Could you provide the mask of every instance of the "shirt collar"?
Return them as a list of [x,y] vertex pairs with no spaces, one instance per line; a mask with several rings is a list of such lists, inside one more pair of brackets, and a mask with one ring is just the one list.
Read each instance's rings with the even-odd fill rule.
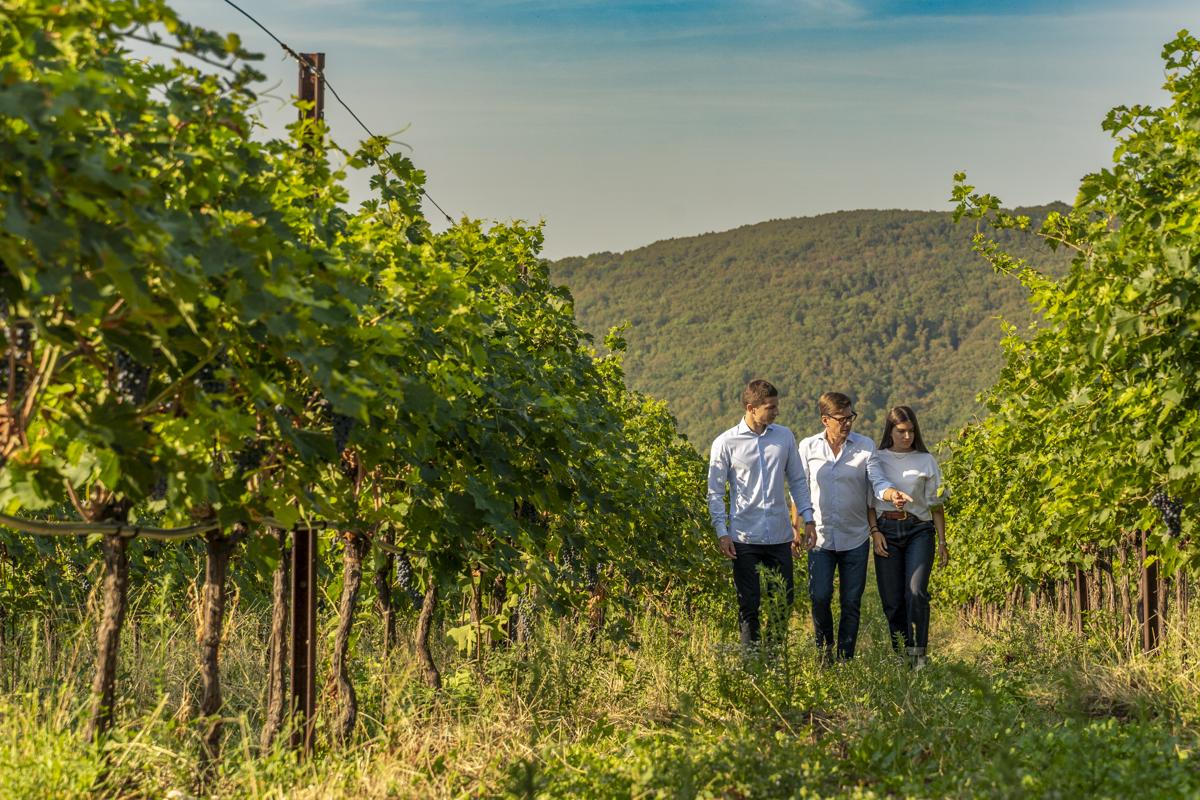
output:
[[[848,435],[837,457],[839,460],[848,451],[861,449],[862,435],[852,431]],[[825,449],[832,453],[832,449],[824,431],[815,435]]]
[[[737,431],[740,434],[746,434],[758,436],[748,425],[744,417],[739,420]],[[765,435],[773,430],[775,424],[771,422],[765,429],[762,435]]]

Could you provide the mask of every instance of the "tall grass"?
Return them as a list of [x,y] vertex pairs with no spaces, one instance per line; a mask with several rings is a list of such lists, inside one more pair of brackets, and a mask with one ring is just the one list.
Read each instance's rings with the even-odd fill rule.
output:
[[786,644],[768,653],[744,655],[736,644],[731,595],[667,603],[627,620],[629,636],[591,636],[582,622],[545,618],[525,646],[494,649],[481,661],[457,655],[441,637],[437,654],[446,676],[444,690],[434,693],[419,684],[415,657],[403,645],[384,654],[371,613],[362,612],[353,667],[362,710],[354,742],[338,750],[322,732],[315,757],[301,763],[285,749],[259,754],[256,746],[265,674],[266,609],[231,602],[222,654],[227,724],[223,763],[213,783],[200,787],[196,770],[200,726],[193,716],[198,680],[193,608],[148,595],[137,598],[122,645],[117,728],[101,747],[87,746],[78,735],[87,700],[92,644],[90,626],[79,619],[25,620],[7,641],[0,712],[0,795],[7,797],[192,797],[315,798],[456,797],[853,797],[1182,796],[1200,793],[1200,776],[1195,763],[1200,707],[1196,625],[1176,624],[1159,656],[1124,658],[1122,645],[1098,634],[1081,640],[1049,616],[1016,616],[998,630],[984,630],[946,612],[935,616],[931,666],[915,674],[891,652],[877,602],[868,591],[858,659],[822,668],[809,644],[808,610],[798,603]]

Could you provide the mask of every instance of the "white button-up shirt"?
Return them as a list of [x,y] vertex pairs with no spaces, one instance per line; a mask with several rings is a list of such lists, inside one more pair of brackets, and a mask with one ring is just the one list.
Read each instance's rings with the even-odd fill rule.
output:
[[808,478],[817,534],[817,547],[828,550],[845,551],[861,546],[869,537],[868,506],[877,499],[882,500],[883,493],[892,486],[884,474],[875,451],[875,445],[869,437],[850,431],[836,458],[823,432],[806,438],[799,443],[799,452]]
[[[756,434],[743,420],[716,438],[711,448],[708,478],[708,504],[712,523],[718,537],[730,536],[737,542],[753,544],[776,544],[791,541],[793,537],[785,485],[804,520],[812,521],[812,509],[809,494],[809,483],[797,450],[795,437],[788,428],[776,424],[768,425],[762,434]],[[730,498],[728,511],[724,500],[727,484]]]

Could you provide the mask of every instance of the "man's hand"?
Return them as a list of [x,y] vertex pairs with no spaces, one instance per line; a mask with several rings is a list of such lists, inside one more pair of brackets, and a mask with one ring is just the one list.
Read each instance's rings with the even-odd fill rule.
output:
[[890,557],[886,544],[886,540],[881,531],[873,531],[870,535],[872,540],[874,552],[877,555],[884,558]]
[[940,569],[946,567],[950,559],[950,555],[945,540],[938,543],[938,565]]
[[793,526],[794,535],[792,544],[794,553],[799,554],[804,551],[812,549],[816,544],[816,530],[814,522],[806,522],[803,526],[803,531],[797,526]]
[[893,487],[884,491],[883,501],[892,503],[898,510],[903,510],[905,505],[913,501],[911,496]]
[[718,543],[719,549],[722,555],[727,558],[733,560],[737,558],[737,556],[731,536],[726,535],[719,538]]

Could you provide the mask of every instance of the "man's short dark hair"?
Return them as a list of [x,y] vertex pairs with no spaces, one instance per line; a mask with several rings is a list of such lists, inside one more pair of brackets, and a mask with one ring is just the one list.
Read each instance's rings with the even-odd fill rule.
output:
[[756,406],[761,405],[766,402],[769,398],[777,397],[779,393],[776,387],[766,380],[760,379],[756,379],[749,382],[742,393],[742,402],[743,406],[751,405]]
[[852,406],[852,402],[851,398],[844,394],[839,392],[825,392],[819,397],[818,404],[819,416],[832,416],[836,412],[848,409]]

